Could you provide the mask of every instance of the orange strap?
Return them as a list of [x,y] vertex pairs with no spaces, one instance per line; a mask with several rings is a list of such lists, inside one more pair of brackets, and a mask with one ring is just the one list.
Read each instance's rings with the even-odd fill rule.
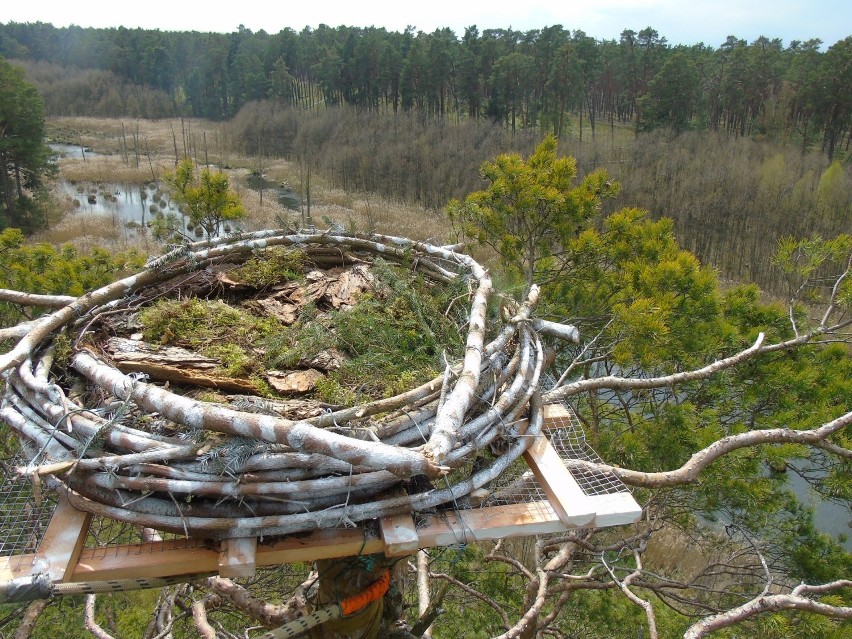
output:
[[385,595],[389,588],[390,580],[390,574],[389,570],[385,570],[379,579],[374,582],[364,590],[357,594],[343,600],[340,604],[340,608],[344,616],[350,615],[360,610],[370,603],[379,599]]

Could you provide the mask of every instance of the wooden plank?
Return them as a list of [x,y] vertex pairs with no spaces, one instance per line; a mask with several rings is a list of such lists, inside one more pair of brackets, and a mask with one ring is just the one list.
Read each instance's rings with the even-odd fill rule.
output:
[[413,516],[409,513],[380,518],[380,526],[381,536],[384,543],[384,554],[389,557],[404,556],[417,552],[419,548],[419,539]]
[[[542,427],[543,431],[553,430],[570,426],[573,422],[573,413],[561,403],[545,404],[543,410],[543,423]],[[516,422],[516,430],[521,434],[525,433],[528,426],[528,419],[523,419]]]
[[27,555],[7,556],[0,556],[0,585],[15,579],[29,576],[33,574],[33,564],[36,558],[36,554],[25,554]]
[[548,502],[532,502],[452,512],[447,512],[439,516],[429,516],[418,529],[421,547],[449,546],[481,540],[564,532],[567,528],[555,513]]
[[642,508],[629,492],[618,493],[587,497],[588,502],[595,511],[593,526],[598,528],[636,523],[642,518]]
[[318,530],[308,534],[288,536],[269,544],[263,544],[258,547],[257,561],[259,566],[263,566],[299,562],[309,562],[319,559],[324,559],[374,554],[384,551],[384,542],[379,537],[369,537],[361,526],[355,528]]
[[[585,504],[591,507],[594,514],[575,514],[569,517],[570,524],[565,525],[548,501],[498,506],[452,512],[427,517],[416,530],[419,548],[454,545],[481,540],[564,532],[570,528],[631,523],[641,516],[641,510],[628,493],[585,498]],[[73,574],[73,581],[144,578],[215,572],[220,569],[220,550],[202,540],[176,540],[170,541],[83,550]],[[257,567],[379,553],[384,551],[386,544],[382,538],[369,536],[363,527],[342,529],[327,529],[282,538],[269,543],[258,543],[254,562]],[[6,562],[8,572],[20,576],[22,569]],[[0,576],[5,564],[0,560]]]
[[523,455],[525,460],[560,519],[567,526],[587,526],[592,524],[596,515],[587,497],[566,467],[546,436],[540,434]]
[[253,577],[256,573],[256,559],[257,537],[248,537],[222,540],[219,557],[219,574],[223,577]]
[[218,571],[219,548],[206,545],[203,540],[183,539],[170,541],[84,549],[81,554],[72,576],[73,581],[82,581],[147,578],[213,572]]
[[[73,575],[74,581],[147,578],[213,572],[220,570],[220,549],[203,540],[184,539],[144,544],[136,544],[83,550]],[[308,562],[320,559],[364,555],[382,552],[384,544],[380,538],[365,539],[365,532],[361,527],[346,529],[325,529],[302,535],[294,535],[269,543],[257,544],[254,563],[257,567],[299,562]]]
[[553,404],[546,404],[543,408],[544,415],[543,424],[543,429],[548,430],[567,427],[571,425],[573,421],[573,413],[561,403],[555,403]]
[[64,494],[60,494],[53,515],[37,550],[32,571],[47,574],[52,582],[67,581],[73,571],[83,547],[92,517],[90,513],[78,510],[72,506]]

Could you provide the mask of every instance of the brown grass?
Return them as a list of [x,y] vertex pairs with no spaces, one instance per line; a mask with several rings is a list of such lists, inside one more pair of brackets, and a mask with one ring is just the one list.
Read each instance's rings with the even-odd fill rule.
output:
[[[259,192],[247,187],[248,173],[262,169],[265,176],[276,183],[289,182],[297,191],[304,186],[304,177],[296,163],[277,158],[254,158],[233,152],[220,125],[200,120],[185,120],[182,129],[180,120],[140,120],[73,117],[49,119],[49,131],[53,140],[88,146],[99,154],[85,158],[63,158],[59,163],[61,179],[83,183],[141,184],[161,180],[175,165],[175,139],[181,156],[185,140],[197,162],[204,164],[204,135],[207,139],[207,157],[210,162],[225,166],[232,186],[242,200],[248,214],[240,226],[249,231],[291,225],[297,228],[303,224],[300,212],[287,209],[266,191],[261,205]],[[314,226],[325,229],[331,222],[357,232],[377,232],[442,242],[450,242],[449,228],[443,215],[438,212],[369,194],[347,192],[332,186],[323,176],[314,174],[311,179],[311,212]],[[97,243],[113,248],[135,247],[157,253],[157,246],[144,238],[132,239],[122,227],[104,223],[104,218],[93,216],[89,219],[76,213],[70,203],[58,202],[66,217],[38,236],[40,240],[58,243],[72,241],[86,244]],[[138,161],[133,150],[133,135],[138,131],[141,149]],[[121,149],[122,122],[129,151],[126,159]],[[145,148],[145,140],[150,154],[150,163]]]

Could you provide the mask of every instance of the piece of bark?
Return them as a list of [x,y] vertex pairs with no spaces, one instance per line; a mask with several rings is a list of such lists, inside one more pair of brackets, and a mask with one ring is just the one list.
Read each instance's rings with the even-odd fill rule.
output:
[[111,354],[116,367],[123,373],[138,372],[144,373],[154,380],[244,393],[257,394],[257,389],[252,381],[228,377],[215,371],[222,365],[220,360],[200,355],[179,347],[161,347],[130,339],[114,337],[107,341],[106,347]]
[[291,303],[284,303],[272,298],[263,298],[248,302],[244,305],[262,314],[267,317],[272,317],[289,326],[296,322],[301,307]]
[[344,355],[337,348],[331,348],[320,351],[313,357],[300,363],[299,365],[316,369],[327,372],[340,369],[345,359]]
[[249,290],[251,287],[243,282],[238,278],[233,277],[232,273],[224,272],[216,272],[216,280],[223,286],[230,289],[239,290]]
[[268,371],[267,376],[267,380],[272,387],[278,392],[284,394],[300,394],[312,391],[316,388],[318,382],[324,377],[323,373],[315,369],[305,369],[307,370],[285,371]]
[[276,286],[272,288],[272,298],[277,300],[289,302],[298,306],[304,305],[306,297],[306,292],[304,287],[297,282],[289,282]]
[[363,294],[371,289],[374,279],[365,265],[357,265],[343,272],[333,281],[329,285],[326,292],[326,296],[332,307],[336,309],[352,307]]

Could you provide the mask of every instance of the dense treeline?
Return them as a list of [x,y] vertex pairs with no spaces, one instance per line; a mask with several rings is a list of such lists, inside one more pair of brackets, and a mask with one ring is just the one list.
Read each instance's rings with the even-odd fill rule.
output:
[[[625,137],[623,128],[594,139],[563,136],[559,151],[576,157],[581,175],[603,167],[624,186],[619,196],[605,205],[603,215],[628,205],[645,208],[653,215],[674,218],[679,242],[707,263],[715,265],[727,279],[755,281],[768,290],[786,294],[780,273],[772,264],[781,237],[831,236],[848,231],[852,208],[852,170],[838,161],[831,162],[819,151],[802,154],[798,148],[704,131],[683,132],[674,139],[669,131],[656,131]],[[483,186],[478,167],[486,160],[509,150],[529,154],[538,142],[536,130],[511,132],[492,122],[453,122],[420,118],[409,112],[393,118],[347,106],[309,111],[287,107],[270,100],[250,103],[225,128],[228,144],[246,155],[287,157],[325,176],[334,187],[378,193],[388,198],[416,202],[431,208],[442,208],[450,198],[462,198]]]
[[[793,41],[785,48],[780,39],[759,38],[751,43],[731,36],[716,49],[702,44],[672,47],[655,29],[624,30],[619,40],[597,40],[581,31],[570,31],[559,25],[528,31],[467,28],[461,38],[447,28],[430,33],[340,26],[273,33],[243,29],[227,34],[130,29],[56,28],[48,24],[0,24],[0,55],[16,59],[54,63],[114,73],[120,83],[144,86],[171,97],[159,115],[180,114],[216,119],[230,118],[251,101],[269,98],[300,108],[346,104],[370,111],[416,113],[419,117],[489,119],[513,129],[530,128],[561,134],[569,124],[567,114],[574,114],[595,129],[602,124],[629,123],[638,130],[665,127],[680,131],[690,128],[724,130],[738,136],[760,134],[800,144],[804,149],[816,143],[830,157],[849,148],[852,117],[852,35],[821,52],[819,40]],[[140,107],[127,105],[126,115]],[[49,105],[63,102],[46,98]]]

